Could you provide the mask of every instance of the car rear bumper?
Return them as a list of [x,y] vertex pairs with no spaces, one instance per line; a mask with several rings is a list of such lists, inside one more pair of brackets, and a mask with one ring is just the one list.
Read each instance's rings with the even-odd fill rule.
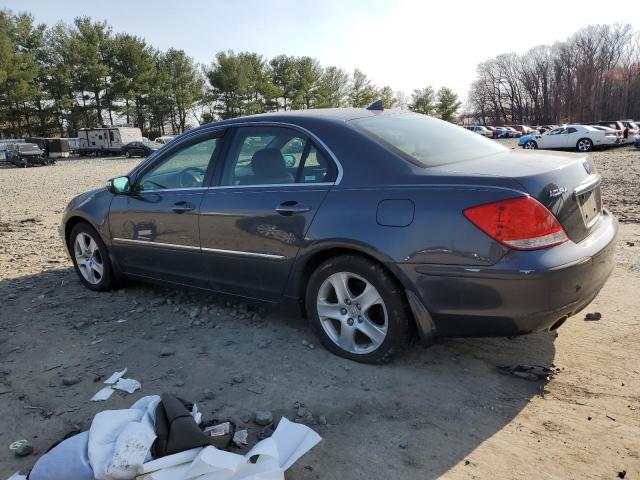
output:
[[443,266],[420,264],[397,264],[412,284],[412,290],[422,302],[431,315],[439,336],[499,336],[523,334],[557,328],[566,318],[575,314],[587,306],[599,292],[614,268],[614,255],[618,229],[617,220],[605,209],[599,226],[590,236],[578,244],[570,242],[545,250],[531,251],[510,251],[493,266]]

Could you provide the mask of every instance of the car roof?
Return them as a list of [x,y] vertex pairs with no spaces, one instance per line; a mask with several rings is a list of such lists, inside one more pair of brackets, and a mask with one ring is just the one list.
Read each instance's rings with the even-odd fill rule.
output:
[[398,109],[378,110],[369,110],[365,108],[327,108],[325,109],[313,109],[271,112],[233,118],[210,124],[208,126],[217,125],[232,125],[238,123],[268,122],[299,123],[312,123],[343,124],[355,119],[385,115],[395,115],[412,113]]

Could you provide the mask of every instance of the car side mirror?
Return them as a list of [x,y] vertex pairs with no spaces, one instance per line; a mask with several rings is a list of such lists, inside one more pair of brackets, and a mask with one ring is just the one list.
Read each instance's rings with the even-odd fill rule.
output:
[[130,177],[124,176],[111,179],[107,181],[106,187],[108,191],[116,195],[125,195],[131,193],[131,186],[129,178]]

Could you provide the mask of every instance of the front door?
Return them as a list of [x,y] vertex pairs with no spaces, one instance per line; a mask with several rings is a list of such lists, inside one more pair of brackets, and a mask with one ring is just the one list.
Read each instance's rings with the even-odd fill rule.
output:
[[542,136],[541,138],[543,141],[543,148],[565,148],[567,140],[567,134],[565,128],[558,128],[553,130],[547,134]]
[[153,278],[188,285],[204,287],[208,286],[208,274],[203,264],[200,246],[198,219],[199,209],[212,173],[220,139],[218,134],[211,134],[188,140],[172,148],[142,171],[135,179],[132,194],[114,197],[110,210],[110,227],[114,253],[125,273]]
[[274,302],[281,297],[294,261],[300,248],[306,240],[305,235],[315,215],[336,178],[336,166],[306,135],[290,128],[265,126],[237,128],[228,151],[218,186],[208,190],[202,202],[200,220],[200,236],[204,261],[208,269],[211,288],[226,293],[251,297]]

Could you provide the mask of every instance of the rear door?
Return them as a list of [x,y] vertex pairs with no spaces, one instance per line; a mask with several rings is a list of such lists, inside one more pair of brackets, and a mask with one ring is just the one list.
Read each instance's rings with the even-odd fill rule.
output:
[[200,236],[204,263],[208,271],[211,288],[218,291],[276,302],[281,297],[292,265],[305,238],[307,230],[337,175],[337,168],[328,155],[305,134],[291,128],[276,126],[236,127],[217,186],[207,191],[202,202],[200,220]]
[[204,287],[208,286],[208,275],[202,260],[200,245],[198,219],[199,209],[214,168],[222,137],[220,133],[209,133],[193,138],[187,139],[166,152],[139,174],[135,180],[132,194],[115,196],[110,207],[110,227],[114,252],[120,264],[126,273],[195,286]]

